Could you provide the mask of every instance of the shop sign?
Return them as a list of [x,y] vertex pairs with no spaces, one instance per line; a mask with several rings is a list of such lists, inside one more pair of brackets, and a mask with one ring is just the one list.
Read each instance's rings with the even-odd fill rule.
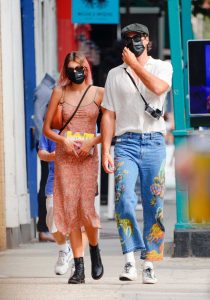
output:
[[72,0],[72,21],[73,23],[82,24],[118,24],[119,22],[119,0]]

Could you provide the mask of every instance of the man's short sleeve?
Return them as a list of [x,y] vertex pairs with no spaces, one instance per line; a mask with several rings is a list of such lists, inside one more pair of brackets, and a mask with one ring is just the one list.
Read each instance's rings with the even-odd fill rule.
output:
[[159,73],[158,74],[158,78],[162,79],[164,81],[169,85],[169,89],[167,90],[170,90],[172,83],[172,75],[173,71],[171,63],[167,61],[164,61],[161,66],[160,69]]
[[106,109],[114,112],[116,111],[115,108],[113,99],[114,97],[114,90],[113,85],[111,79],[111,75],[109,71],[105,85],[104,95],[103,100],[101,106]]
[[39,143],[39,150],[42,150],[49,151],[49,139],[48,141],[47,137],[45,137],[42,133]]

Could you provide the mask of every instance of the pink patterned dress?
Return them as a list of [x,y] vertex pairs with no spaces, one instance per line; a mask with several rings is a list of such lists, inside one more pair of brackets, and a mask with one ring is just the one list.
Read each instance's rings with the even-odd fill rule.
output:
[[[93,155],[90,155],[82,161],[80,161],[74,156],[66,153],[61,144],[57,144],[56,148],[55,167],[54,192],[54,215],[56,227],[61,233],[66,234],[76,229],[80,229],[83,225],[92,226],[96,228],[100,228],[100,221],[94,207],[95,195],[97,185],[98,167],[98,157],[97,148],[95,145]],[[86,105],[81,105],[76,114],[65,130],[62,133],[63,136],[68,129],[73,132],[88,133],[96,134],[96,123],[99,112],[97,104],[93,101]],[[63,125],[67,121],[74,111],[76,107],[64,102],[63,107]]]

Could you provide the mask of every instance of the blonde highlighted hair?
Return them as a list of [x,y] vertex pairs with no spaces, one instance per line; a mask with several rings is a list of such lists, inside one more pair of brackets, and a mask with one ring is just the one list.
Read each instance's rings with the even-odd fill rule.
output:
[[91,71],[90,66],[85,56],[82,52],[76,51],[72,51],[66,55],[62,69],[58,80],[58,86],[64,87],[72,83],[71,82],[68,78],[67,73],[67,71],[69,62],[73,61],[77,63],[81,66],[84,67],[85,75],[85,81],[87,85],[93,84],[92,83],[92,75]]

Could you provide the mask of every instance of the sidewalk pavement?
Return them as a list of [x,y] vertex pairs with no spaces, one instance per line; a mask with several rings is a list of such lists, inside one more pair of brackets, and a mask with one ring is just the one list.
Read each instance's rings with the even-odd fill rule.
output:
[[[0,252],[0,300],[68,300],[97,300],[122,300],[126,299],[131,300],[205,300],[210,299],[210,258],[173,258],[169,256],[170,252],[169,250],[164,260],[155,264],[156,272],[158,279],[158,283],[154,285],[143,285],[141,279],[141,264],[136,253],[136,262],[138,269],[139,276],[137,281],[131,282],[123,282],[119,281],[118,276],[124,263],[117,234],[115,221],[106,219],[106,213],[107,207],[103,206],[101,209],[102,226],[100,238],[100,245],[105,271],[103,278],[99,281],[95,281],[91,278],[90,271],[90,260],[87,248],[85,255],[85,263],[86,283],[82,285],[67,285],[69,274],[58,276],[54,275],[54,265],[57,258],[57,251],[55,243],[38,243],[36,240],[28,244],[20,245],[20,248]],[[166,245],[172,243],[175,218],[175,204],[173,191],[167,195],[165,206]],[[137,211],[140,223],[142,223],[142,211]]]

